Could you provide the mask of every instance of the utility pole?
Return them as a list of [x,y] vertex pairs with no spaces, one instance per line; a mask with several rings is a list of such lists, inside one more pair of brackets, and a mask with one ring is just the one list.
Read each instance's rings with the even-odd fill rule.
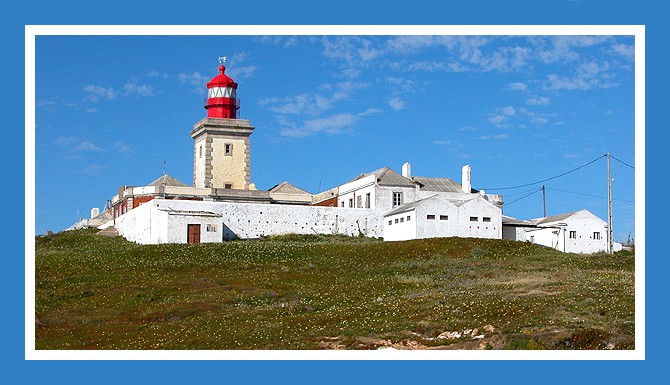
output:
[[607,153],[608,167],[608,236],[608,253],[613,253],[613,228],[612,191],[611,163],[611,156],[609,152]]
[[543,217],[547,217],[546,206],[546,202],[545,187],[546,186],[542,185],[542,190],[543,208]]

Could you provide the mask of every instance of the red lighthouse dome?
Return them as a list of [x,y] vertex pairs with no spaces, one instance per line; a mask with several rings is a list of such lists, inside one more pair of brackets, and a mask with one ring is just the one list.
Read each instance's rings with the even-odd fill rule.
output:
[[207,83],[208,95],[204,105],[207,110],[207,117],[216,118],[220,118],[237,119],[237,111],[239,108],[239,99],[236,98],[236,92],[238,84],[225,74],[225,65],[219,65],[219,74],[213,78]]

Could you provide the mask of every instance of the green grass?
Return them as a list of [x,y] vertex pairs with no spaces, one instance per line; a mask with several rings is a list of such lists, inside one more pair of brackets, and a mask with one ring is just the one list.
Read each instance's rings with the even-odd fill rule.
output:
[[[566,254],[526,243],[498,240],[452,238],[394,242],[355,237],[290,235],[259,240],[195,245],[138,245],[119,238],[100,237],[92,230],[75,230],[36,238],[36,349],[374,349],[383,346],[456,349],[634,349],[634,253],[584,255]],[[459,338],[437,338],[441,333],[475,329],[484,338],[473,338],[471,332]]]

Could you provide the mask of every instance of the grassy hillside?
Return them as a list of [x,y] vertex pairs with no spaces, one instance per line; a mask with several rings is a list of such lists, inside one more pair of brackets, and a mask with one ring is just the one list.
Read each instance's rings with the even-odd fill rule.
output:
[[36,237],[36,349],[374,349],[385,346],[419,349],[634,349],[634,254],[627,252],[591,255],[566,254],[525,243],[497,240],[451,238],[393,242],[334,236],[286,236],[261,240],[195,245],[137,245],[120,238],[99,237],[94,230],[80,230]]

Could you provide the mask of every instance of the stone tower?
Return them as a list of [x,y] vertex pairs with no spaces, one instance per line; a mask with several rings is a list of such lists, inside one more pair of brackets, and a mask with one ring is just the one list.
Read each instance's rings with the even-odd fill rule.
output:
[[237,84],[225,74],[225,65],[220,65],[219,74],[207,83],[208,95],[205,101],[205,108],[207,112],[207,117],[196,123],[190,134],[194,141],[194,166],[193,183],[195,188],[250,189],[250,143],[249,138],[255,127],[250,126],[249,120],[237,119],[237,113],[239,106],[239,101],[236,97]]

